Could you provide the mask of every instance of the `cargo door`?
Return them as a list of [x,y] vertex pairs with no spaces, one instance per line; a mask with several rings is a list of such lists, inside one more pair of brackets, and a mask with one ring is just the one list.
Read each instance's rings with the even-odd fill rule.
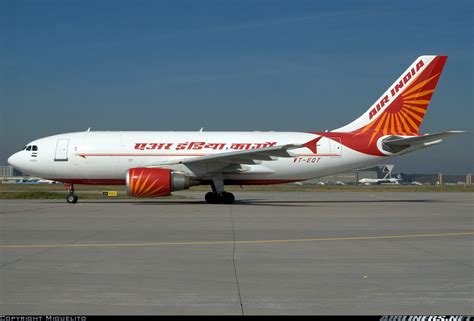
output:
[[317,142],[316,147],[317,155],[320,156],[329,156],[330,154],[330,140],[324,137]]

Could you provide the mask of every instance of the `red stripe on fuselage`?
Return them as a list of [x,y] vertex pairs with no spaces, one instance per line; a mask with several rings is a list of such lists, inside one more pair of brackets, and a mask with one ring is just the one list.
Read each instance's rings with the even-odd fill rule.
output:
[[[214,155],[218,155],[218,153],[216,154],[79,154],[77,155],[81,157],[98,156],[107,156],[111,157],[118,156],[155,156],[159,157],[174,156],[203,156]],[[316,154],[312,153],[310,154],[297,154],[293,157],[304,156],[341,156],[338,154]]]
[[209,154],[201,154],[203,153],[198,154],[184,153],[167,153],[169,154],[164,153],[156,154],[150,153],[146,154],[138,153],[118,153],[114,154],[100,153],[80,153],[82,154],[77,154],[78,156],[83,157],[91,157],[89,156],[99,157],[110,156],[108,157],[117,156],[202,156],[211,155]]

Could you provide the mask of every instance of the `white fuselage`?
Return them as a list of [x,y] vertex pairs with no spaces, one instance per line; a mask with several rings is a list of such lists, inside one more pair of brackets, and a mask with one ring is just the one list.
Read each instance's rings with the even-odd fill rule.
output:
[[[56,135],[36,140],[28,144],[37,146],[37,151],[22,150],[11,157],[8,162],[21,171],[28,174],[48,179],[78,183],[122,184],[125,179],[126,171],[131,168],[153,166],[179,159],[185,159],[218,153],[288,144],[303,144],[319,136],[314,133],[291,132],[124,132],[79,132]],[[341,144],[335,140],[322,137],[317,144],[317,153],[313,153],[310,149],[304,147],[292,150],[293,157],[279,157],[273,160],[264,160],[257,164],[246,164],[236,168],[231,166],[223,169],[223,179],[235,184],[260,184],[307,180],[377,163],[386,157],[369,155],[356,151]],[[206,180],[212,168],[179,166],[172,168],[200,180]]]

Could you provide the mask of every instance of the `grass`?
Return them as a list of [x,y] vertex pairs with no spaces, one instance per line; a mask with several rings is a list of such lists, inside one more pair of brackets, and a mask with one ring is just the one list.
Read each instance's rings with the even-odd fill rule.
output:
[[[67,191],[62,184],[0,184],[0,199],[66,199]],[[75,185],[75,191],[77,196],[81,199],[132,199],[132,197],[128,196],[124,186],[107,186]],[[102,194],[106,191],[117,191],[118,193],[117,197],[107,197]],[[162,198],[184,199],[189,197],[182,195],[173,195]]]
[[[0,199],[63,199],[66,197],[66,193],[53,192],[43,191],[23,191],[5,192],[1,191],[0,194]],[[102,196],[97,193],[78,193],[79,198],[84,199],[96,199]]]
[[[237,193],[242,191],[246,192],[257,191],[280,192],[474,192],[474,186],[455,185],[449,186],[421,186],[399,185],[344,186],[324,185],[305,185],[284,184],[280,185],[242,186],[227,186],[226,190]],[[0,184],[0,199],[64,199],[67,193],[62,184],[43,185],[43,184],[30,185],[26,184]],[[101,186],[75,185],[76,193],[80,199],[130,199],[125,190],[125,186]],[[192,191],[205,192],[211,189],[207,186],[196,186],[189,189]],[[107,197],[103,196],[103,191],[118,191],[118,197]],[[184,195],[172,195],[171,198],[189,198]]]

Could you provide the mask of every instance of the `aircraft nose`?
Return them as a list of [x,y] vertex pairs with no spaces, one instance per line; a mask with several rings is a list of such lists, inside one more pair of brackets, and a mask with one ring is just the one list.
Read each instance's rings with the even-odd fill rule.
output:
[[17,169],[19,168],[20,164],[20,160],[19,153],[17,152],[9,157],[7,161],[9,165]]

